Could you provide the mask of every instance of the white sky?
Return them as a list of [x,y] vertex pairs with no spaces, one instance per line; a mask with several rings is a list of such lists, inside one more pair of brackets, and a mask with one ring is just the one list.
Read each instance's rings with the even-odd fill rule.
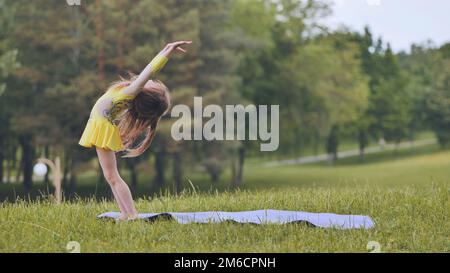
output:
[[365,25],[369,25],[375,37],[381,36],[385,42],[390,42],[393,49],[397,52],[401,50],[409,51],[410,44],[424,42],[430,39],[438,46],[450,41],[450,0],[330,0],[334,2],[333,9],[333,14],[325,22],[330,28],[335,29],[340,25],[344,24],[354,30],[362,31]]

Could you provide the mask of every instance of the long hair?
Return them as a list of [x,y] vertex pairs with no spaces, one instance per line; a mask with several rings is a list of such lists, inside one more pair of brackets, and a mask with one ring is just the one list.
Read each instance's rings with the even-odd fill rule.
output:
[[[119,122],[118,126],[121,138],[126,150],[125,154],[122,157],[130,158],[139,156],[147,150],[151,143],[155,135],[157,126],[160,119],[168,110],[170,107],[170,97],[168,88],[160,81],[156,80],[152,80],[150,85],[147,83],[133,100],[131,101],[130,106],[119,118]],[[130,80],[123,80],[113,84],[113,88],[117,86],[128,86],[137,77],[133,76]],[[133,146],[137,140],[144,132],[143,139],[138,145]]]

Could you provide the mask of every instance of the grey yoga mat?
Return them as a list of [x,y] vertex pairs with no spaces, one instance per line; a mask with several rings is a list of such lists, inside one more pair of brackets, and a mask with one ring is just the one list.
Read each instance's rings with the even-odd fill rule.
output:
[[[179,224],[198,223],[216,223],[229,221],[239,223],[262,224],[277,224],[300,223],[305,223],[315,227],[327,228],[350,229],[369,229],[374,227],[374,223],[371,217],[359,215],[343,215],[328,213],[315,213],[296,211],[270,210],[258,210],[254,211],[228,212],[219,211],[199,212],[176,212],[154,213],[140,213],[139,218],[144,220],[151,221],[158,219],[175,219]],[[116,219],[121,216],[119,212],[107,212],[97,216],[98,219]]]

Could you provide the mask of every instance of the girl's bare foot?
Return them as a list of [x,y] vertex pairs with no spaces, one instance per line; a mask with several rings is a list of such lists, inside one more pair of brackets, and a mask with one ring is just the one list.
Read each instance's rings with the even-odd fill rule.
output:
[[122,213],[121,213],[120,217],[116,219],[117,222],[122,221],[127,221],[128,220],[128,216],[126,214]]
[[138,213],[136,213],[128,215],[127,220],[128,221],[130,221],[138,219]]

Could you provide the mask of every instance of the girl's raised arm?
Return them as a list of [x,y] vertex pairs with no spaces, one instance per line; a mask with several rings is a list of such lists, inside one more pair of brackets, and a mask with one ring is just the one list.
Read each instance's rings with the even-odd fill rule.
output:
[[150,78],[154,74],[164,67],[174,50],[176,50],[182,53],[186,53],[186,51],[180,46],[190,44],[193,42],[191,41],[180,41],[176,42],[167,44],[164,48],[145,68],[139,75],[123,92],[128,95],[137,95],[142,89],[145,84]]

